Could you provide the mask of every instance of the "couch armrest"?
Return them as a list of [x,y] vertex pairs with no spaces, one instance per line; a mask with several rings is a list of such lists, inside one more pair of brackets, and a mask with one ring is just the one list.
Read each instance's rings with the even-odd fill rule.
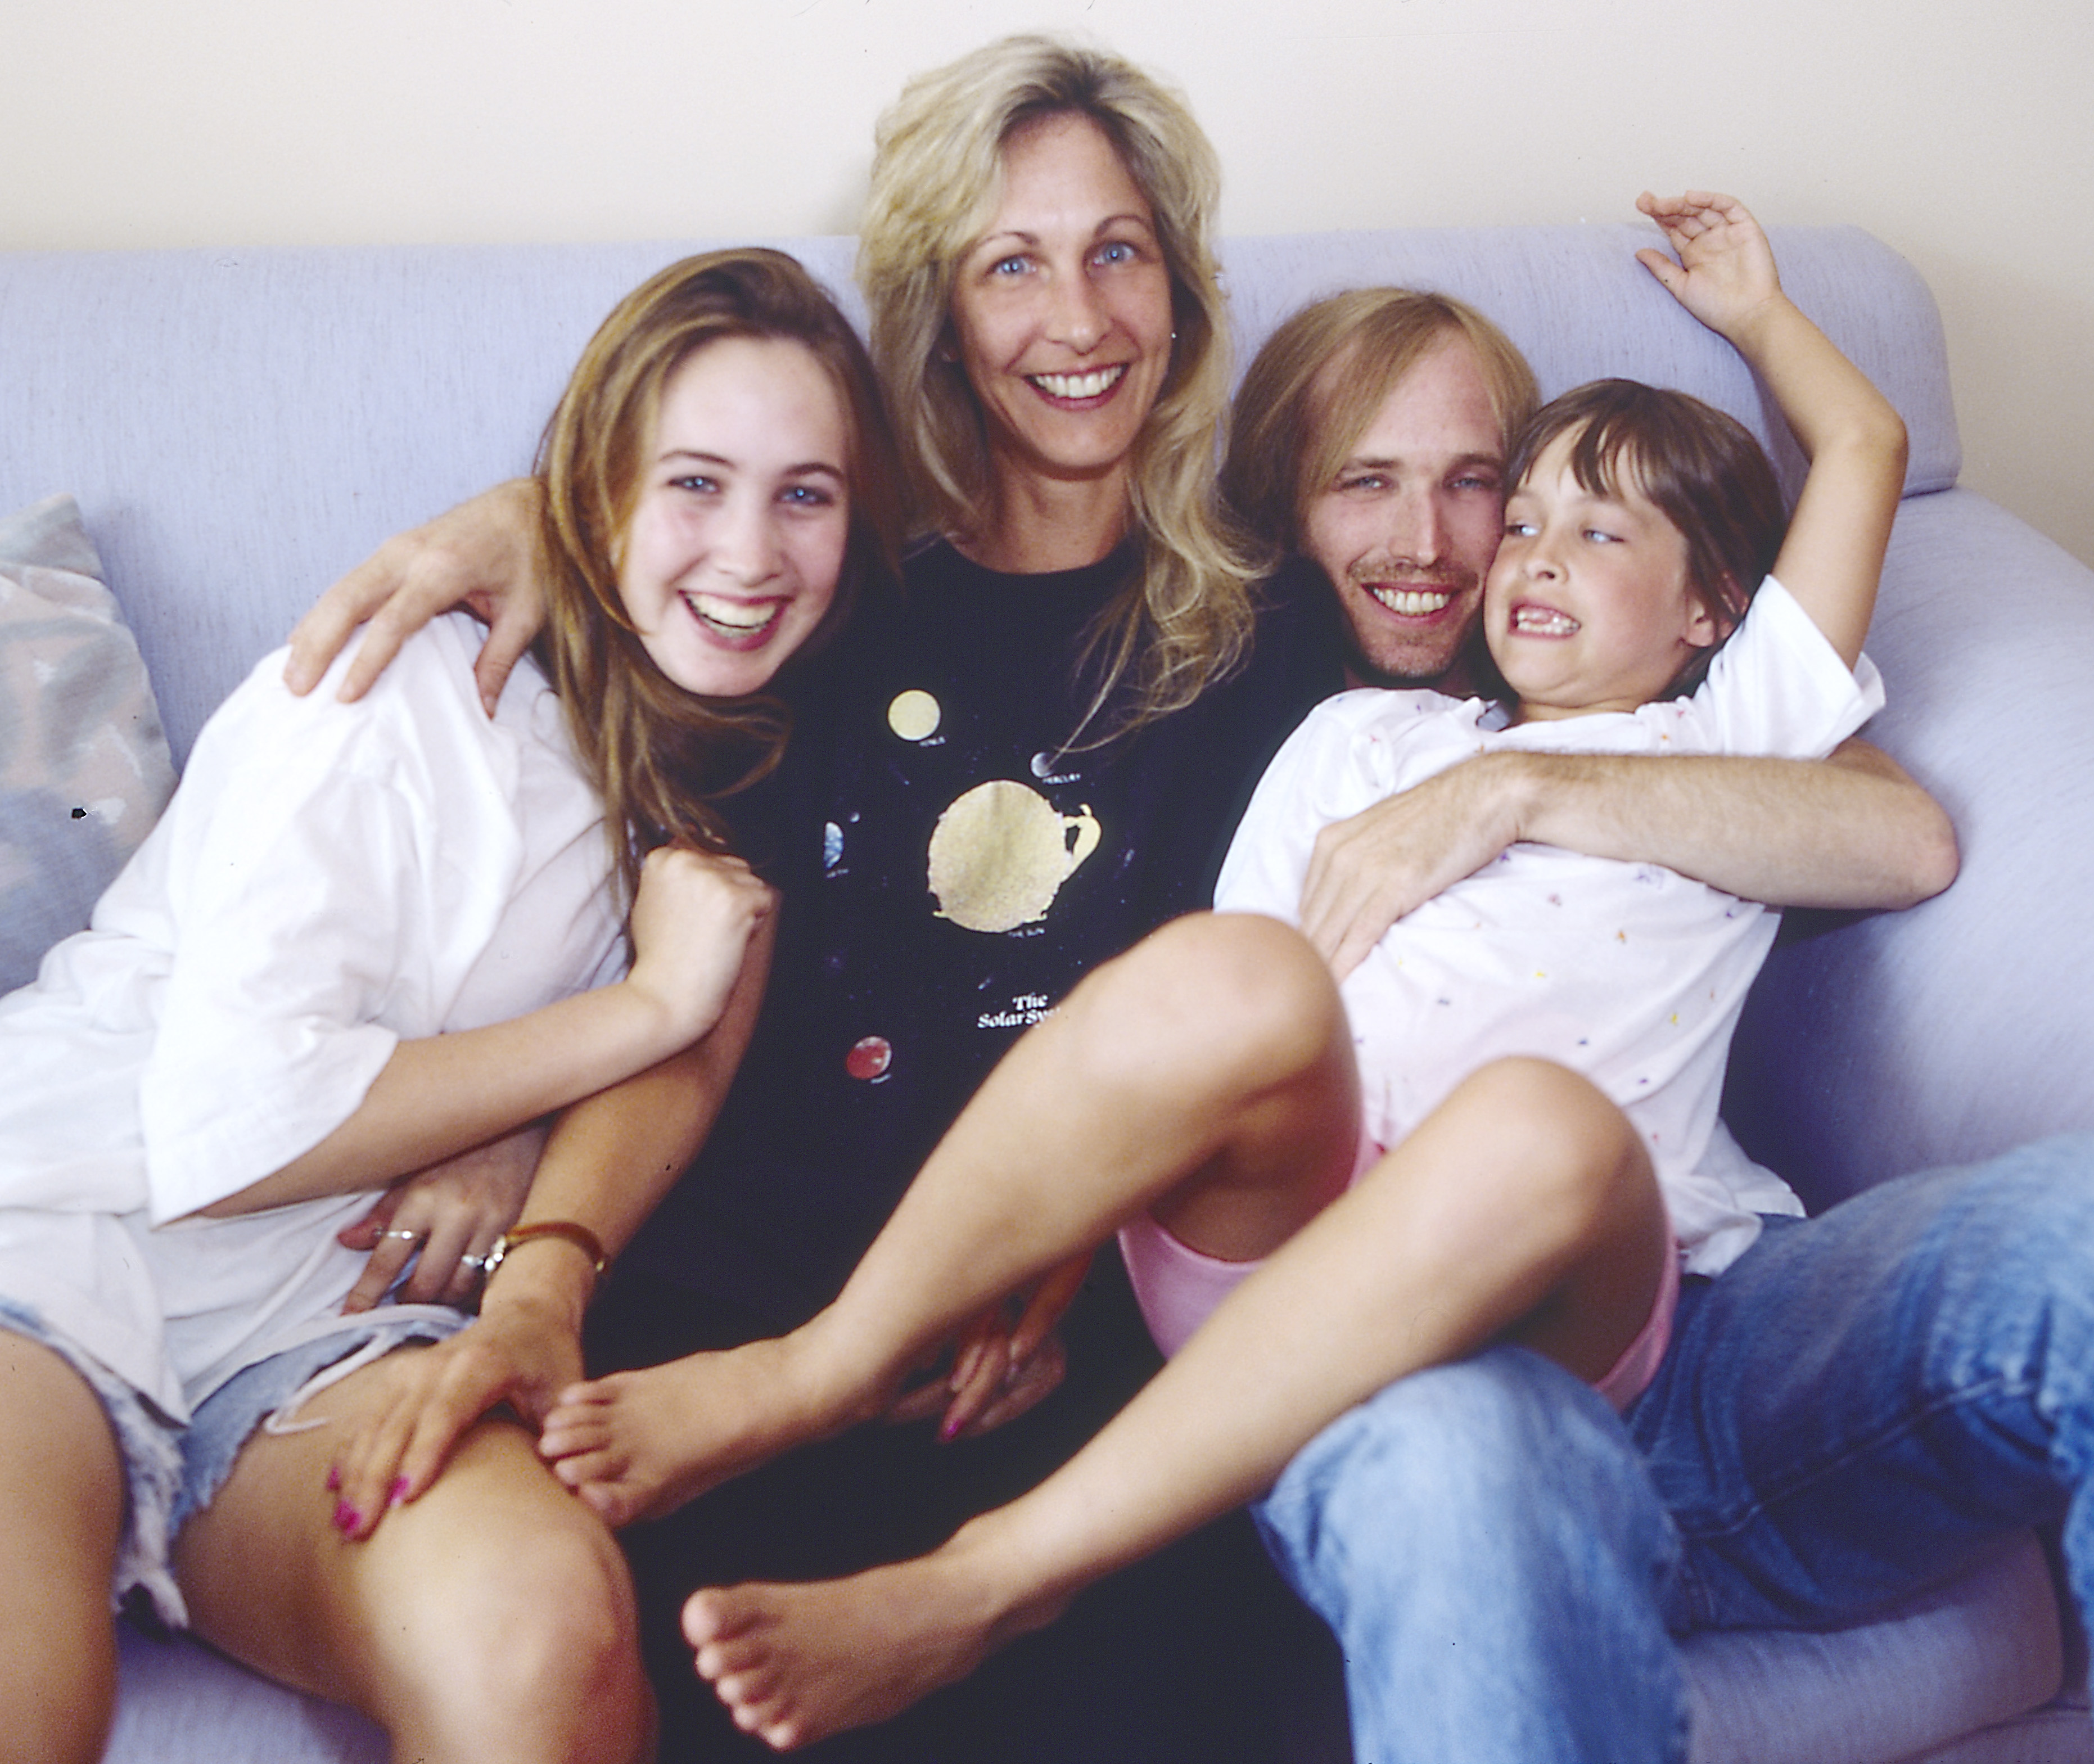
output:
[[1818,934],[1785,937],[1753,989],[1735,1047],[1725,1112],[1747,1149],[1790,1178],[1813,1210],[1906,1170],[1980,1158],[2046,1133],[2094,1127],[2094,1014],[2085,997],[2094,965],[2094,917],[2083,906],[2080,871],[2094,860],[2094,572],[1982,496],[1959,489],[1908,499],[1900,511],[1869,648],[1885,676],[1889,706],[1867,731],[1945,806],[1959,830],[1962,873],[1948,893],[1909,912],[1807,926]]

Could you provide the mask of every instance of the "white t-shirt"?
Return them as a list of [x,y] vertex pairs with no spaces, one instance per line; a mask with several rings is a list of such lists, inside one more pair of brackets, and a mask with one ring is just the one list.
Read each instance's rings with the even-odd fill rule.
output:
[[98,906],[89,928],[50,952],[35,984],[0,1000],[0,1293],[29,1306],[176,1418],[243,1366],[331,1327],[366,1258],[336,1244],[333,1233],[368,1207],[370,1195],[337,1196],[227,1219],[196,1214],[311,1149],[353,1114],[398,1041],[501,1022],[615,976],[621,958],[599,807],[572,758],[557,699],[528,661],[512,676],[492,723],[480,708],[470,672],[478,628],[456,616],[415,637],[363,702],[339,705],[333,689],[347,657],[304,699],[281,686],[282,652],[264,659],[208,723],[167,814]]
[[[1463,1078],[1493,1058],[1535,1054],[1580,1071],[1619,1103],[1645,1138],[1691,1271],[1719,1272],[1757,1235],[1759,1212],[1801,1212],[1788,1186],[1744,1157],[1717,1117],[1728,1044],[1747,991],[1772,941],[1777,915],[1653,864],[1622,862],[1523,843],[1409,915],[1390,930],[1341,986],[1360,1060],[1366,1135],[1383,1146],[1397,1144]],[[1605,754],[1718,754],[1820,758],[1857,729],[1883,702],[1879,677],[1865,657],[1851,674],[1800,606],[1770,577],[1692,697],[1610,713],[1505,727],[1501,706],[1426,692],[1355,690],[1319,706],[1273,760],[1240,825],[1216,888],[1219,909],[1261,911],[1294,923],[1316,832],[1473,755],[1501,749]]]

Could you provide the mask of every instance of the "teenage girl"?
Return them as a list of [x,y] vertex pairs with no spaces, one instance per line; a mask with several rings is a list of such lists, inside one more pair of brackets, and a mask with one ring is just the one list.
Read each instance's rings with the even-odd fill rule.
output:
[[[0,1583],[5,1757],[93,1760],[109,1728],[115,1662],[109,1605],[141,1588],[162,1611],[273,1677],[358,1706],[386,1727],[398,1757],[628,1761],[651,1754],[653,1720],[622,1560],[602,1525],[549,1476],[514,1419],[483,1419],[444,1466],[371,1495],[345,1488],[330,1460],[447,1349],[390,1349],[454,1336],[483,1269],[489,1316],[546,1273],[600,1271],[608,1244],[538,1187],[524,1207],[545,1116],[680,1053],[686,1079],[721,1090],[747,1036],[769,949],[771,893],[732,851],[719,802],[775,766],[786,732],[762,688],[893,567],[898,482],[869,363],[845,319],[789,258],[752,250],[679,263],[622,302],[591,342],[545,433],[539,471],[554,607],[548,630],[489,715],[472,687],[470,627],[432,626],[361,703],[291,697],[265,661],[206,725],[167,814],[78,935],[51,952],[36,984],[0,1001],[0,1483],[11,1518]],[[389,1203],[376,1256],[344,1245],[378,1192]]]

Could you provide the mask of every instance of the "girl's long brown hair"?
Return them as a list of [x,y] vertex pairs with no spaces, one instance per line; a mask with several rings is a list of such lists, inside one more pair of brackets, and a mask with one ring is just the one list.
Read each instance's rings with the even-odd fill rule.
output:
[[901,471],[868,356],[847,320],[799,263],[778,251],[751,248],[708,254],[673,263],[620,302],[589,341],[543,435],[537,465],[550,619],[537,652],[562,702],[577,757],[601,796],[623,903],[630,907],[645,852],[671,841],[724,852],[731,842],[717,803],[767,776],[780,760],[791,720],[784,704],[768,696],[715,699],[689,693],[659,671],[635,632],[618,590],[618,568],[665,384],[693,353],[728,337],[790,341],[805,347],[828,375],[845,417],[849,524],[844,568],[832,606],[801,653],[828,641],[867,590],[882,591],[893,580],[904,524]]

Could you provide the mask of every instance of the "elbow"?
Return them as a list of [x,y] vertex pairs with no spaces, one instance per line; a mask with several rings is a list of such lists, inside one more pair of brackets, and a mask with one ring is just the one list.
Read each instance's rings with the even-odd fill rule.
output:
[[1879,400],[1879,406],[1862,435],[1861,443],[1880,463],[1885,476],[1896,485],[1901,496],[1909,456],[1909,430],[1897,411],[1885,400]]
[[1901,493],[1909,458],[1909,444],[1907,428],[1896,410],[1886,407],[1887,428],[1881,444]]
[[1932,798],[1915,791],[1920,800],[1905,844],[1905,856],[1903,897],[1891,903],[1900,907],[1911,906],[1943,893],[1955,881],[1960,868],[1960,852],[1954,828],[1948,815]]

